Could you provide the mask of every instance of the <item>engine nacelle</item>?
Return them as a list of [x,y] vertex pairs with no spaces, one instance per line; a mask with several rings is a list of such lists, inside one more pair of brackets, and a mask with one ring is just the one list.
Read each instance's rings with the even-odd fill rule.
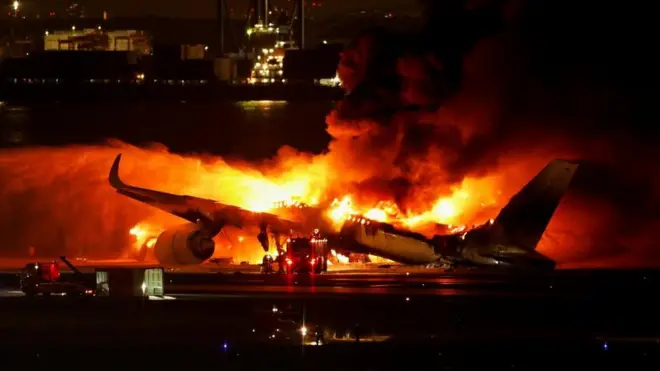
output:
[[158,237],[154,247],[154,253],[157,260],[162,264],[182,265],[195,264],[199,264],[207,260],[213,256],[214,250],[214,243],[211,237],[206,236],[200,231],[200,227],[195,224],[191,223],[172,228],[165,231]]

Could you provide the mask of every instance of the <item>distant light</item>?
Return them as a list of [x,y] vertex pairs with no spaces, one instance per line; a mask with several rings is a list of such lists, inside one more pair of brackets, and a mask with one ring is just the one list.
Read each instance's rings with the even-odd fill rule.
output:
[[407,296],[405,299],[406,302],[409,302],[410,300],[409,296],[408,298]]
[[20,2],[18,1],[13,1],[12,6],[12,7],[14,11],[18,11],[20,6]]
[[323,40],[323,44],[327,44],[327,41],[325,40]]
[[277,313],[278,312],[278,308],[275,306],[273,306],[272,311],[273,313]]
[[255,333],[256,331],[256,329],[252,329],[252,332]]
[[209,47],[208,49],[208,46],[205,46],[204,49],[206,51],[208,51]]
[[45,31],[45,35],[48,36],[49,35],[49,31]]
[[608,349],[608,344],[609,343],[605,342],[603,344],[603,350],[607,351]]
[[302,335],[305,336],[307,334],[308,330],[305,326],[302,326],[300,330]]
[[98,27],[97,25],[97,29],[100,30],[103,28],[99,25]]
[[141,287],[143,294],[143,296],[146,292],[147,287],[146,282],[143,282],[141,286]]
[[72,31],[75,31],[76,29],[75,25],[71,27]]
[[226,341],[223,345],[224,350],[226,351],[228,347],[228,345]]

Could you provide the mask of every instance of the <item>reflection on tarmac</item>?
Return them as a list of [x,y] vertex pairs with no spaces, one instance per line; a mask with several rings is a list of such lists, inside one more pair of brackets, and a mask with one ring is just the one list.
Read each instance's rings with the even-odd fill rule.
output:
[[481,291],[448,289],[418,289],[402,288],[380,287],[353,287],[331,286],[298,286],[294,285],[284,286],[271,286],[261,285],[257,286],[247,285],[181,285],[172,288],[170,291],[172,295],[184,293],[207,293],[206,297],[212,297],[214,293],[248,293],[249,295],[274,294],[294,294],[297,296],[304,296],[304,294],[339,294],[341,295],[352,294],[410,295],[485,295],[490,293]]

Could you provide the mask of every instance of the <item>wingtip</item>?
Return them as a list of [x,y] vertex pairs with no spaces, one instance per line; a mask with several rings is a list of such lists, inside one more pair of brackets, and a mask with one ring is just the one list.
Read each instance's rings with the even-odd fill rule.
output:
[[112,187],[118,189],[124,188],[124,184],[121,180],[119,176],[119,166],[121,159],[122,155],[121,153],[116,156],[116,157],[111,168],[109,175],[109,182]]

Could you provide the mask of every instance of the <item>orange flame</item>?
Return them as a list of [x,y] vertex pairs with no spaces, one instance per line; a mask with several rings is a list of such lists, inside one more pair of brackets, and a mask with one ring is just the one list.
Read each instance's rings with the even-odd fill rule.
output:
[[[427,232],[426,226],[437,223],[447,225],[447,233],[458,233],[465,230],[467,224],[482,224],[494,215],[491,206],[497,206],[501,193],[496,190],[497,180],[492,177],[465,178],[459,186],[455,187],[450,195],[439,197],[417,212],[409,211],[405,213],[401,211],[396,203],[386,200],[379,201],[374,204],[356,204],[354,195],[348,194],[334,199],[327,207],[325,214],[337,231],[349,216],[360,215],[372,220],[394,224],[399,227],[416,230],[422,233]],[[305,203],[316,205],[319,199],[323,199],[323,189],[311,185],[323,183],[315,180],[309,173],[296,171],[282,174],[277,179],[271,180],[256,172],[223,167],[227,165],[222,162],[223,170],[210,169],[211,176],[220,173],[221,182],[203,174],[202,180],[197,182],[195,186],[189,188],[188,194],[207,196],[217,194],[213,190],[221,190],[221,198],[252,211],[262,211],[277,212],[277,207],[298,205]],[[217,254],[244,258],[249,261],[260,261],[263,254],[260,245],[252,241],[244,243],[244,235],[234,236],[233,241],[223,244]],[[155,238],[163,229],[158,223],[158,218],[152,218],[140,222],[129,231],[137,239],[136,246],[141,246],[151,238]],[[304,161],[295,166],[295,161],[289,158],[289,166],[298,169],[304,166]],[[325,174],[319,166],[316,174]],[[427,234],[437,233],[432,227]],[[240,253],[233,248],[237,247],[244,249]],[[223,240],[225,236],[218,236],[215,240]]]

